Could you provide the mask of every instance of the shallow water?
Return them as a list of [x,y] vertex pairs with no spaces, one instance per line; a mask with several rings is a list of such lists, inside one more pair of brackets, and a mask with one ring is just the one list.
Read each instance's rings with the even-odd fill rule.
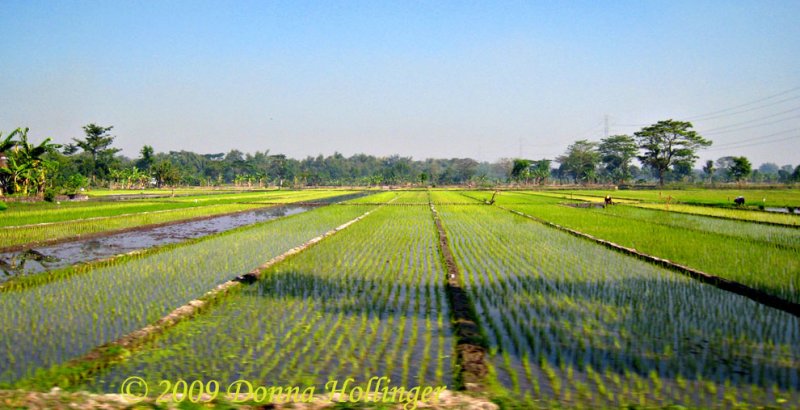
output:
[[[788,214],[789,210],[786,208],[779,208],[770,207],[763,209],[768,212],[781,213]],[[800,208],[796,208],[798,209],[794,209],[793,213],[796,214],[800,214]]]
[[315,208],[311,206],[285,205],[258,209],[235,214],[223,215],[201,220],[189,221],[170,225],[115,234],[91,239],[79,240],[35,248],[30,250],[0,253],[0,283],[18,275],[47,271],[75,264],[109,257],[151,247],[165,245],[201,237],[256,223],[300,213]]

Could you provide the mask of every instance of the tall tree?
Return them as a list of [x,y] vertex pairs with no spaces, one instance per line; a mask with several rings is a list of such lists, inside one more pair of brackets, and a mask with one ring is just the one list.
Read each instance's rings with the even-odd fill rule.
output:
[[596,169],[600,162],[601,155],[597,150],[597,143],[586,140],[579,140],[569,146],[565,154],[556,158],[556,162],[560,163],[560,170],[562,174],[572,177],[577,182],[590,182],[596,178]]
[[166,185],[173,185],[180,181],[181,176],[178,170],[174,167],[170,161],[162,160],[154,165],[152,168],[153,172],[153,176],[156,181],[157,187],[161,188]]
[[513,166],[511,172],[511,177],[513,180],[520,181],[527,180],[529,177],[529,168],[531,164],[531,161],[526,159],[513,159]]
[[90,173],[93,181],[98,174],[102,177],[108,174],[111,162],[114,160],[114,155],[121,149],[110,147],[115,137],[109,134],[114,126],[104,127],[92,123],[83,127],[86,137],[82,140],[73,137],[75,145],[91,156]]
[[625,135],[614,135],[601,140],[598,150],[599,150],[606,174],[610,176],[614,181],[620,184],[624,184],[631,176],[630,170],[631,160],[636,157],[638,150],[635,140],[631,136]]
[[779,169],[778,174],[778,180],[781,182],[790,182],[792,178],[793,170],[793,169],[792,165],[786,164]]
[[732,166],[728,170],[728,172],[730,179],[739,182],[747,178],[751,174],[752,170],[752,166],[750,162],[747,158],[743,156],[733,157],[733,162]]
[[729,180],[730,173],[729,172],[730,168],[734,165],[734,156],[725,156],[717,159],[716,164],[716,169],[719,175],[721,175],[727,180]]
[[136,164],[139,170],[145,171],[149,170],[154,162],[154,150],[152,146],[148,145],[144,145],[140,151],[141,158],[136,161]]
[[47,138],[37,145],[28,141],[28,128],[18,128],[5,138],[0,140],[0,154],[2,158],[0,165],[0,195],[3,191],[19,193],[26,195],[32,192],[39,194],[43,193],[47,185],[48,174],[53,174],[55,163],[47,158],[47,154],[55,152],[60,145],[51,143],[51,138]]
[[550,176],[551,170],[551,160],[547,159],[541,159],[543,160],[533,161],[530,167],[530,174],[534,179],[536,184],[544,184]]
[[655,124],[644,128],[634,134],[639,148],[644,151],[638,158],[642,163],[653,170],[659,180],[659,184],[663,186],[666,172],[677,162],[682,162],[691,166],[697,158],[696,153],[700,148],[709,146],[713,143],[690,129],[694,126],[689,122],[675,121],[671,119],[659,121]]
[[713,176],[715,171],[714,162],[713,160],[707,160],[703,168],[703,172],[708,176],[709,182],[709,183],[713,183]]

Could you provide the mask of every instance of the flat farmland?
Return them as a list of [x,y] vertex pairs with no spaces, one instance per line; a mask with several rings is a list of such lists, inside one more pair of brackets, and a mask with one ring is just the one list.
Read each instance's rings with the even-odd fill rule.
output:
[[[128,378],[135,375],[154,387],[162,380],[217,381],[223,386],[242,379],[261,385],[314,386],[321,391],[331,379],[366,383],[373,377],[386,377],[396,386],[444,386],[490,400],[505,408],[733,408],[796,408],[800,400],[800,281],[800,232],[790,219],[775,221],[722,205],[683,203],[690,208],[662,209],[649,192],[603,209],[595,200],[604,192],[511,192],[419,189],[359,192],[339,190],[231,193],[74,205],[58,208],[20,206],[3,229],[23,224],[43,236],[58,232],[61,224],[130,217],[133,224],[147,212],[182,214],[215,207],[270,207],[304,203],[304,210],[165,245],[144,247],[139,253],[41,271],[0,283],[0,387],[118,394]],[[696,270],[746,290],[737,292],[686,272]],[[723,192],[688,192],[699,201],[715,201]],[[773,192],[777,198],[794,198],[795,192]]]

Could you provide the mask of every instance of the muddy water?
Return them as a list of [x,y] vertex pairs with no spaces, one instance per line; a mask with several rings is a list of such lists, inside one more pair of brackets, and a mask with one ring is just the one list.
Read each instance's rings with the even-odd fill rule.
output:
[[96,238],[69,242],[22,251],[0,253],[0,283],[18,275],[47,271],[83,262],[91,261],[142,249],[179,242],[229,230],[243,226],[300,213],[315,208],[310,206],[286,205],[254,210],[236,214],[224,215],[202,220],[181,223],[149,229],[127,232]]
[[[780,208],[769,207],[764,209],[768,212],[789,214],[790,212],[788,208],[781,208]],[[800,208],[794,208],[792,213],[796,214],[800,214]]]

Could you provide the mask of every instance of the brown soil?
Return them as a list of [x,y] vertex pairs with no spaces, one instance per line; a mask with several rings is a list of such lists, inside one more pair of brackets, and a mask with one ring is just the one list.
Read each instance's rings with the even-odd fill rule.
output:
[[[0,390],[0,408],[22,408],[34,410],[67,409],[78,409],[82,410],[95,409],[119,410],[136,408],[175,409],[186,407],[171,401],[159,403],[153,398],[148,398],[141,401],[131,401],[119,394],[97,394],[86,392],[66,392],[55,388],[48,392],[36,392],[20,390]],[[374,408],[398,410],[406,408],[404,403],[381,404],[378,397],[366,396],[361,402],[353,403],[348,402],[349,398],[343,395],[315,395],[309,404],[302,402],[247,404],[236,404],[219,400],[210,400],[210,397],[201,397],[198,408],[251,410],[262,409],[300,409],[311,410],[341,408]],[[418,402],[415,408],[430,409],[498,410],[498,406],[485,398],[446,390],[439,394],[436,401]]]
[[483,390],[484,379],[488,373],[488,368],[486,362],[486,341],[477,324],[477,319],[475,311],[461,282],[461,276],[454,257],[451,251],[446,233],[433,204],[430,204],[433,218],[439,234],[439,246],[445,265],[447,276],[446,292],[450,303],[453,327],[457,340],[456,348],[459,371],[456,378],[460,383],[462,388],[469,390]]

